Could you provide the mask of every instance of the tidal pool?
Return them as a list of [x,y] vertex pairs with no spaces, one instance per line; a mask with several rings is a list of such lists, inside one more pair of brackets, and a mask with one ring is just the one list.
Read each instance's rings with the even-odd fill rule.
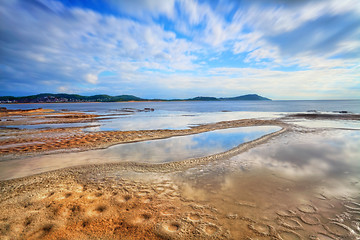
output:
[[[47,123],[47,119],[39,119],[28,117],[25,124],[17,124],[20,120],[24,120],[24,117],[16,116],[12,116],[0,118],[0,128],[39,129],[66,128],[67,127],[84,127],[86,131],[109,131],[122,130],[126,131],[133,130],[173,129],[186,129],[192,126],[202,124],[213,123],[221,121],[229,121],[234,120],[255,118],[258,119],[270,119],[277,118],[285,113],[269,112],[219,112],[203,113],[180,111],[170,111],[156,110],[153,112],[137,112],[126,114],[117,114],[112,111],[106,112],[91,112],[88,114],[103,114],[102,116],[94,119],[90,122],[76,123]],[[52,115],[46,115],[46,117],[50,117]]]
[[242,239],[246,237],[262,236],[275,239],[360,239],[360,131],[340,130],[329,130],[310,133],[289,132],[265,144],[256,147],[244,153],[227,160],[219,162],[214,162],[206,166],[193,168],[177,174],[173,177],[182,190],[182,196],[203,205],[210,205],[216,209],[219,222],[224,228],[229,229],[233,239]]
[[132,143],[120,144],[104,149],[70,153],[52,154],[29,158],[9,160],[0,162],[0,175],[1,179],[8,179],[26,176],[71,166],[99,163],[120,162],[130,162],[161,163],[174,161],[178,161],[190,158],[202,157],[229,150],[241,144],[258,138],[264,135],[280,130],[280,127],[274,126],[259,126],[255,127],[246,127],[217,130],[198,134],[174,137],[163,139]]
[[106,120],[100,120],[96,123],[101,126],[86,129],[86,131],[99,131],[122,130],[138,130],[161,129],[186,129],[192,126],[202,124],[213,123],[221,121],[229,121],[233,120],[254,118],[259,119],[272,119],[281,116],[281,113],[273,112],[223,112],[201,113],[191,112],[159,111],[155,110],[154,112],[139,112],[133,115],[121,116]]

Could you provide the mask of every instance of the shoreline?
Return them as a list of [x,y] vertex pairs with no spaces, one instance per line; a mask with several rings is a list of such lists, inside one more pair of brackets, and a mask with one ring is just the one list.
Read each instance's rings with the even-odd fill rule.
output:
[[[117,163],[85,165],[65,168],[20,178],[0,181],[0,217],[0,232],[0,236],[6,236],[10,239],[97,239],[101,238],[114,239],[239,239],[247,238],[282,239],[302,239],[310,234],[331,239],[355,239],[355,234],[344,224],[333,219],[350,207],[356,209],[360,206],[359,197],[345,199],[334,196],[330,192],[319,189],[320,183],[317,179],[292,180],[273,171],[242,170],[230,181],[232,174],[214,173],[222,168],[222,161],[256,147],[268,149],[287,141],[289,136],[301,136],[304,131],[300,129],[283,128],[278,131],[240,145],[228,151],[210,156],[163,164]],[[210,173],[205,171],[214,168],[215,172]],[[199,178],[199,182],[192,180],[194,176]],[[349,215],[353,221],[357,216]],[[304,194],[300,200],[297,194]],[[302,140],[307,140],[307,136],[302,136]],[[216,182],[223,183],[216,187]]]

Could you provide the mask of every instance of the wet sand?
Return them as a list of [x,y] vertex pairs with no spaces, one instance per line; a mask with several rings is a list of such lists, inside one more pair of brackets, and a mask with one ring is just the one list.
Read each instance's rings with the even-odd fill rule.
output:
[[[28,158],[22,158],[3,161],[0,162],[0,180],[3,180],[27,176],[47,171],[84,164],[84,168],[86,168],[92,164],[102,164],[97,167],[105,171],[114,167],[118,169],[129,169],[142,172],[146,171],[159,172],[167,172],[180,171],[200,165],[207,164],[214,161],[225,159],[235,156],[269,140],[288,131],[285,127],[278,131],[270,133],[251,141],[246,142],[226,151],[213,154],[201,157],[185,159],[181,159],[181,161],[172,161],[163,163],[159,162],[146,162],[141,159],[132,159],[119,161],[118,158],[112,159],[108,159],[105,157],[99,157],[99,153],[86,152],[86,153],[82,158],[80,152],[66,153],[56,155],[52,154],[40,157]],[[92,156],[91,158],[88,153]]]
[[360,114],[347,113],[340,113],[342,112],[338,113],[331,114],[323,113],[304,113],[290,114],[286,117],[291,118],[296,118],[315,119],[324,119],[331,120],[329,119],[338,120],[360,120]]
[[[155,139],[242,126],[271,125],[283,126],[282,130],[243,144],[226,152],[210,156],[163,164],[127,163],[113,163],[72,167],[0,182],[0,235],[2,239],[207,239],[356,239],[360,236],[360,212],[359,179],[357,175],[350,178],[349,187],[340,193],[328,191],[330,188],[318,178],[306,178],[299,180],[265,168],[252,169],[246,158],[253,159],[255,155],[247,150],[258,150],[269,154],[280,143],[286,145],[289,140],[301,135],[304,142],[309,134],[317,131],[292,128],[278,120],[239,120],[203,125],[184,130],[119,131],[90,133],[83,133],[81,129],[54,130],[58,136],[64,136],[59,148],[43,148],[47,143],[42,133],[52,137],[53,132],[34,132],[23,138],[45,142],[34,144],[33,153],[67,148],[77,141],[80,135],[87,141],[75,146],[79,149],[102,148],[118,143]],[[22,157],[28,155],[27,145],[0,153],[2,157]],[[234,162],[233,158],[238,156],[245,158]],[[21,139],[19,132],[15,132],[14,137]],[[5,144],[15,144],[20,142],[13,141]]]
[[354,191],[359,191],[359,186],[353,186],[340,192],[328,191],[320,179],[297,181],[282,174],[264,169],[252,170],[242,163],[236,167],[223,165],[224,159],[205,166],[201,165],[179,171],[171,171],[160,173],[144,166],[140,168],[118,164],[106,165],[97,165],[69,168],[27,177],[0,182],[0,233],[3,239],[166,239],[346,239],[355,239],[359,238],[360,198]]

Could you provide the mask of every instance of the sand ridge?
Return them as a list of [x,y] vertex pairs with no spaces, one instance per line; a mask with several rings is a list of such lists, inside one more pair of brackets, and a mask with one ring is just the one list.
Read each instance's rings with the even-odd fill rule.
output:
[[[96,121],[102,115],[96,114],[90,114],[82,112],[73,112],[65,110],[57,111],[50,109],[45,109],[40,108],[36,109],[20,110],[21,109],[13,110],[7,110],[0,111],[0,126],[3,127],[14,125],[30,125],[51,124],[74,123],[84,123]],[[105,117],[102,118],[106,119]]]
[[316,113],[302,113],[290,114],[285,117],[288,118],[296,118],[315,119],[335,120],[360,120],[360,114],[355,114],[346,112],[342,113],[343,112],[336,113],[336,112],[332,114],[328,113],[318,113],[314,112]]

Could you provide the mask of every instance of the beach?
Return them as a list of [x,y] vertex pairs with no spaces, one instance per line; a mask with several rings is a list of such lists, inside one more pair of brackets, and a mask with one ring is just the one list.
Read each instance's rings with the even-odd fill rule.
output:
[[[2,112],[1,146],[0,151],[1,160],[0,235],[4,239],[209,239],[358,239],[360,231],[360,214],[358,149],[360,136],[357,130],[346,126],[342,128],[311,128],[295,124],[297,120],[304,122],[304,116],[282,115],[276,118],[263,117],[203,123],[183,129],[160,129],[117,131],[86,131],[87,126],[62,126],[55,128],[12,128],[6,119],[19,121],[11,124],[19,126],[26,124],[33,125],[70,122],[74,124],[92,123],[100,124],[99,119],[112,117],[92,113],[40,109],[32,111]],[[240,133],[244,136],[244,141],[234,147],[226,147],[219,152],[173,161],[146,161],[146,154],[128,161],[110,159],[101,152],[97,156],[94,151],[114,151],[116,146],[138,143],[149,143],[161,140],[160,145],[164,147],[167,140],[180,138],[173,147],[192,153],[187,144],[183,149],[180,143],[194,135],[217,132],[206,144],[219,139],[220,135],[232,133],[233,129],[248,129]],[[318,112],[318,118],[329,121],[358,121],[359,114],[325,116]],[[274,127],[253,138],[249,138],[250,133],[265,126]],[[92,162],[80,160],[83,153],[90,153],[84,159],[97,158]],[[314,115],[309,115],[307,119],[313,119]],[[135,148],[135,152],[144,148]]]
[[89,1],[45,0],[2,0],[0,7],[0,240],[43,239],[195,240],[360,240],[360,94],[359,90],[360,34],[360,0],[291,0],[244,1],[224,0],[93,0]]

